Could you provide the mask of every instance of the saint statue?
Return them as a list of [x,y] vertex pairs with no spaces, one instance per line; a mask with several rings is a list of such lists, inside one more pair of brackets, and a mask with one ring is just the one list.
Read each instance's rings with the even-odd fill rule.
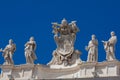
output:
[[52,23],[53,25],[53,29],[54,37],[57,47],[56,51],[55,49],[53,53],[53,58],[51,62],[48,64],[52,64],[63,65],[61,64],[67,65],[75,63],[75,61],[73,59],[74,56],[77,55],[79,54],[77,53],[81,53],[77,50],[78,51],[74,50],[74,43],[76,38],[76,34],[79,30],[77,26],[76,25],[76,21],[72,21],[72,22],[68,24],[67,20],[65,19],[64,18],[61,22],[61,24],[56,23]]
[[33,61],[37,59],[35,52],[36,48],[36,42],[34,41],[34,37],[30,37],[30,39],[25,45],[25,51],[26,63],[33,64],[35,62]]
[[90,39],[88,46],[86,46],[86,50],[88,51],[88,55],[87,62],[97,62],[98,60],[98,41],[95,36],[96,35],[92,35],[91,37],[91,41]]
[[117,36],[116,36],[114,31],[113,31],[109,34],[111,34],[111,38],[107,41],[102,41],[104,46],[105,52],[106,50],[106,60],[109,61],[117,59],[115,57],[115,47],[117,40]]
[[16,49],[16,45],[14,44],[12,38],[11,40],[10,38],[9,43],[4,49],[4,50],[1,49],[0,51],[3,52],[3,56],[5,60],[5,63],[3,64],[8,65],[13,65],[14,63],[14,62],[12,58],[13,55]]

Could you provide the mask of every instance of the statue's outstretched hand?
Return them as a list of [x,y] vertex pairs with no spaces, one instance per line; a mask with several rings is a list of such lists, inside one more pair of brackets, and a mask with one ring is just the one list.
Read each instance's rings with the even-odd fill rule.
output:
[[3,49],[1,47],[0,52],[3,52]]
[[106,42],[102,40],[101,42],[105,43],[103,42]]
[[88,46],[85,46],[85,50],[88,51]]

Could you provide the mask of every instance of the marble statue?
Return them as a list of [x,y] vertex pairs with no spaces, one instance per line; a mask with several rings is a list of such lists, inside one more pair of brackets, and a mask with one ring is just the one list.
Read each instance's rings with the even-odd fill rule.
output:
[[[61,22],[61,24],[56,23],[52,23],[53,25],[53,29],[54,37],[57,47],[57,49],[53,51],[53,58],[50,63],[47,64],[49,65],[53,64],[56,65],[60,65],[64,64],[65,66],[73,64],[77,61],[74,61],[77,60],[75,59],[79,57],[75,57],[74,56],[77,55],[79,54],[77,53],[81,53],[77,50],[78,51],[74,50],[74,43],[76,38],[76,34],[79,30],[76,24],[76,21],[72,21],[72,22],[68,24],[67,20],[65,19],[64,18]],[[74,58],[73,60],[73,56],[74,57]]]
[[9,40],[9,44],[2,50],[2,47],[0,50],[3,54],[4,60],[5,58],[5,62],[2,66],[0,63],[0,72],[1,70],[0,76],[0,80],[120,80],[120,61],[116,60],[115,55],[115,48],[117,40],[117,37],[113,31],[111,32],[111,36],[109,40],[107,41],[102,41],[106,52],[106,57],[107,61],[99,62],[98,61],[98,41],[95,35],[91,35],[91,38],[88,44],[85,48],[87,50],[88,54],[87,59],[87,63],[86,61],[82,61],[81,58],[80,59],[82,53],[74,47],[77,33],[79,30],[76,24],[76,21],[71,21],[69,24],[66,19],[63,19],[60,24],[56,23],[52,23],[54,39],[55,40],[56,48],[53,52],[52,54],[53,56],[51,60],[48,64],[48,65],[39,64],[34,64],[34,62],[37,58],[35,51],[36,51],[36,47],[37,45],[35,39],[34,41],[34,37],[30,37],[29,41],[26,42],[24,46],[25,46],[23,55],[24,53],[26,61],[26,63],[25,64],[15,65],[13,59],[13,55],[16,50],[16,46],[12,39]]
[[88,55],[87,62],[97,62],[98,60],[98,40],[97,40],[95,35],[93,35],[92,34],[91,39],[89,42],[88,46],[86,46],[86,50],[88,51]]
[[111,38],[107,41],[102,41],[104,46],[105,52],[106,50],[106,60],[109,61],[117,59],[115,57],[115,47],[117,40],[117,36],[116,36],[114,31],[113,31],[109,34],[111,34]]
[[30,39],[25,45],[25,51],[26,63],[33,64],[35,62],[33,61],[37,59],[35,52],[36,48],[36,42],[34,41],[34,37],[30,37]]
[[1,48],[0,52],[4,53],[3,54],[3,58],[4,56],[5,61],[4,65],[13,65],[14,63],[13,59],[12,58],[13,55],[16,49],[16,45],[14,44],[12,38],[11,40],[10,38],[9,43],[4,49],[3,51]]

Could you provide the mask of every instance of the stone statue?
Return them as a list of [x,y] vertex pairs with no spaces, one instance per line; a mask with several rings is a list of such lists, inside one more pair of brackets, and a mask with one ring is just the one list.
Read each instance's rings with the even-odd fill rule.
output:
[[95,36],[96,35],[92,35],[91,37],[91,41],[90,39],[88,46],[86,46],[86,50],[88,51],[88,55],[87,62],[97,62],[98,60],[98,41]]
[[[77,51],[77,53],[75,49],[74,51],[74,43],[76,38],[76,34],[79,30],[77,26],[76,27],[76,23],[77,22],[73,21],[72,22],[68,24],[67,20],[65,19],[64,18],[61,22],[61,24],[56,23],[52,23],[53,25],[53,33],[55,34],[54,36],[55,42],[56,40],[57,49],[53,51],[53,58],[50,63],[48,63],[49,65],[53,64],[54,65],[60,65],[64,64],[65,66],[70,65],[74,63],[76,62],[74,61],[75,59],[76,61],[75,57],[74,60],[73,59],[74,55],[79,55],[77,54],[81,52]],[[76,58],[78,58],[77,56]]]
[[37,59],[35,52],[36,48],[36,42],[34,41],[34,37],[30,37],[30,39],[25,45],[25,51],[26,63],[34,64],[33,63],[35,62],[33,61]]
[[0,51],[3,52],[3,56],[5,60],[5,63],[3,64],[8,65],[13,65],[14,63],[14,62],[12,58],[13,55],[16,49],[16,45],[14,44],[12,38],[11,40],[10,38],[9,43],[4,49],[4,50],[1,49]]
[[104,48],[106,52],[106,60],[110,61],[116,59],[115,56],[115,47],[117,40],[117,36],[115,36],[115,32],[113,31],[109,34],[111,34],[111,38],[107,41],[102,41],[104,46]]

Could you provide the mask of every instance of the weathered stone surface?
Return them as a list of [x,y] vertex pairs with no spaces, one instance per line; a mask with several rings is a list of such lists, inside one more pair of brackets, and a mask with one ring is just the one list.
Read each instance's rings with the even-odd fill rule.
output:
[[83,61],[82,61],[80,57],[81,53],[79,50],[75,49],[74,45],[76,38],[76,34],[79,30],[76,24],[76,21],[72,21],[71,23],[68,23],[66,19],[61,20],[61,24],[56,23],[52,23],[53,25],[53,29],[54,37],[57,47],[53,52],[53,56],[52,60],[47,64],[49,65],[34,64],[34,60],[38,58],[36,57],[35,53],[36,47],[36,42],[35,42],[33,37],[31,37],[29,41],[25,44],[25,54],[26,62],[27,64],[18,65],[14,65],[14,63],[12,59],[12,55],[16,49],[16,47],[14,43],[10,39],[9,43],[4,50],[0,49],[0,52],[2,52],[4,53],[5,65],[0,65],[0,66],[2,70],[0,77],[0,80],[47,80],[52,80],[56,79],[63,80],[119,80],[120,78],[120,62],[116,60],[115,55],[115,46],[117,41],[117,37],[114,32],[111,32],[111,38],[107,41],[102,41],[104,45],[104,48],[106,52],[106,59],[107,61],[102,62],[98,62],[98,41],[95,36],[96,35],[92,35],[91,39],[89,42],[88,46],[86,46],[86,50],[88,51],[88,57],[87,62]]
[[92,79],[99,80],[112,80],[110,79],[119,80],[115,78],[118,77],[120,77],[120,62],[118,61],[106,61],[104,62],[95,62],[97,63],[87,62],[83,63],[71,68],[61,69],[53,69],[52,67],[52,69],[48,66],[37,64],[39,65],[28,64],[16,66],[10,65],[2,65],[1,68],[2,68],[1,79],[3,79],[3,80],[12,78],[16,80],[23,79],[21,80],[27,79],[25,80],[32,79],[63,79],[80,80],[78,79],[85,80],[94,80]]

